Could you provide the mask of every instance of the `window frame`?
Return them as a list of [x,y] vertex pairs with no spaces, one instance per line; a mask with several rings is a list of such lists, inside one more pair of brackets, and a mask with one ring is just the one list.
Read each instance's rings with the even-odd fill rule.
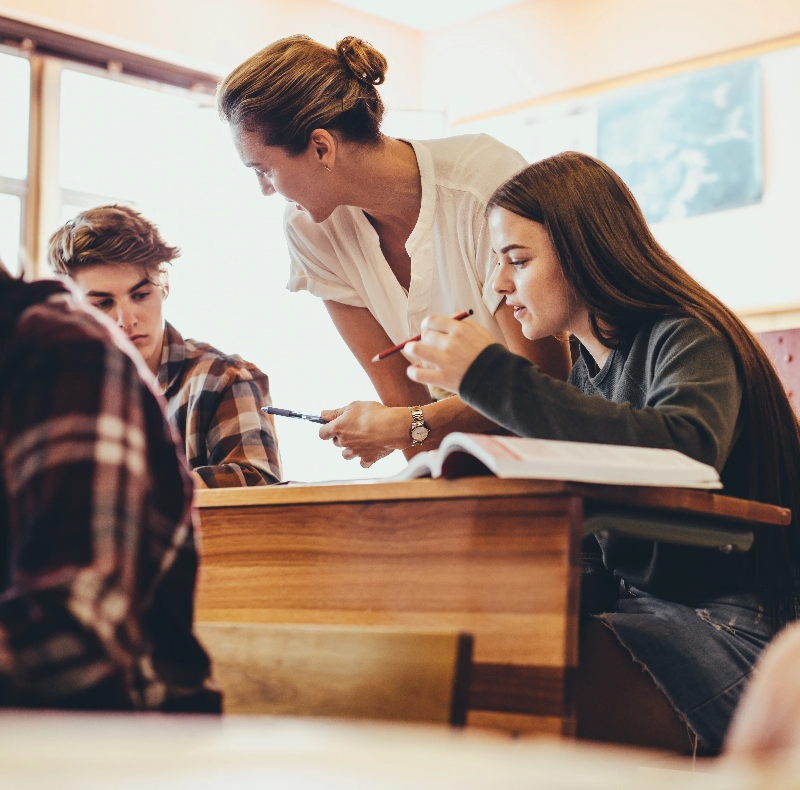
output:
[[0,178],[0,193],[12,194],[21,198],[20,250],[22,275],[29,280],[47,276],[47,229],[60,225],[62,204],[90,205],[107,201],[107,197],[61,189],[58,178],[60,93],[61,72],[65,67],[153,89],[184,94],[188,91],[199,99],[212,103],[219,76],[149,57],[0,15],[0,51],[29,59],[31,70],[28,164],[27,179]]
[[[28,138],[28,172],[26,178],[20,179],[0,175],[0,194],[12,195],[19,198],[21,203],[20,224],[20,236],[18,240],[21,258],[20,271],[25,274],[28,264],[28,258],[26,252],[26,241],[29,222],[28,218],[29,202],[30,160],[30,125],[29,123]],[[25,53],[20,52],[19,48],[7,45],[0,34],[0,53],[20,57],[25,57]],[[33,81],[33,77],[31,72],[31,84]]]

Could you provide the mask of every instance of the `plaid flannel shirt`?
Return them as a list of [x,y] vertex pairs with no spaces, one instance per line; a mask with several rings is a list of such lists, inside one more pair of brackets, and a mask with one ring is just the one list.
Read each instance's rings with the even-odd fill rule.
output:
[[281,466],[272,418],[260,411],[261,406],[271,405],[268,377],[254,365],[236,356],[228,356],[207,344],[184,338],[167,322],[157,383],[167,400],[167,416],[182,437],[188,462],[207,488],[267,485],[281,480]]
[[153,380],[129,343],[105,317],[77,305],[63,285],[53,282],[25,283],[0,277],[0,646],[0,706],[219,712],[221,695],[211,685],[209,659],[192,633],[194,587],[198,561],[191,505],[192,481],[177,451],[158,396],[142,379]]

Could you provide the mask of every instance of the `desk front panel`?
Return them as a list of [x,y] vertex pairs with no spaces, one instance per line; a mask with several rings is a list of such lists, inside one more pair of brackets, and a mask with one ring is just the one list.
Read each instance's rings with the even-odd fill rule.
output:
[[567,671],[577,663],[577,609],[582,501],[566,495],[473,498],[215,507],[201,509],[204,558],[197,599],[197,621],[217,621],[396,625],[417,628],[456,628],[473,634],[475,639],[471,721],[503,724],[503,715],[518,729],[570,729]]

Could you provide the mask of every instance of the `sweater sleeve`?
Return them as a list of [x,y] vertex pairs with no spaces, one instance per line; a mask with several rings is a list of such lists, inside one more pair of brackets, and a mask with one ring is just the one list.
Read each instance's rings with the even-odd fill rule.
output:
[[464,376],[459,393],[465,402],[492,420],[518,435],[529,437],[675,449],[695,459],[722,469],[736,437],[742,390],[731,352],[724,340],[709,330],[697,331],[695,321],[675,324],[666,335],[651,338],[648,353],[648,375],[632,383],[640,390],[643,405],[637,409],[629,402],[615,402],[599,394],[586,394],[571,383],[562,382],[545,375],[527,360],[511,353],[498,344],[487,347],[473,363]]
[[193,467],[205,487],[214,488],[269,485],[280,481],[282,472],[276,437],[271,419],[260,410],[262,406],[271,404],[268,377],[253,366],[248,369],[228,371],[230,375],[217,382],[218,390],[211,392],[205,391],[202,395],[211,412],[205,428],[205,446],[208,464]]

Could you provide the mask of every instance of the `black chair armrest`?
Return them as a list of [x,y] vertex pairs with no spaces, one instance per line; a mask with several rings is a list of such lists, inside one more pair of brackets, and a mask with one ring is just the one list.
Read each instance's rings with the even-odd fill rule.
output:
[[746,552],[753,546],[754,534],[750,527],[734,525],[722,519],[697,515],[610,507],[595,507],[588,512],[584,520],[584,535],[604,533],[616,536],[684,545]]

